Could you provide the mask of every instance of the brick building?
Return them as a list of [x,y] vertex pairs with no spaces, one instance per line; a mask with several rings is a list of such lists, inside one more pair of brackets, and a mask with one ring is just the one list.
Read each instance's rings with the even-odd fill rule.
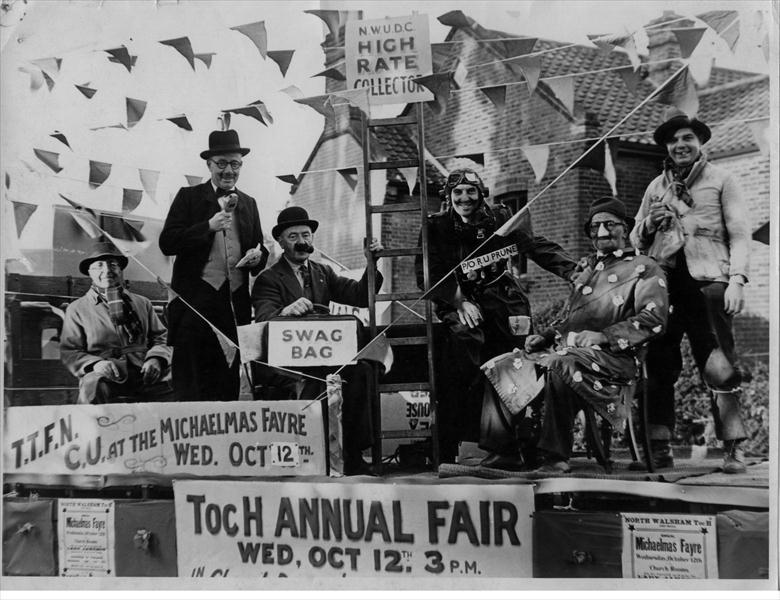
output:
[[[538,39],[532,50],[541,57],[541,79],[533,94],[509,60],[520,34],[487,30],[469,18],[470,25],[451,28],[443,44],[434,44],[434,72],[454,70],[460,62],[470,71],[460,90],[453,90],[441,114],[428,102],[424,111],[429,203],[432,212],[439,208],[438,191],[448,170],[468,160],[458,157],[479,155],[477,167],[490,187],[493,202],[504,202],[517,209],[536,196],[598,138],[611,129],[680,66],[677,38],[660,24],[677,16],[666,14],[649,29],[649,56],[642,57],[647,78],[639,82],[634,96],[615,69],[631,64],[625,52],[604,52],[592,47]],[[350,268],[363,267],[362,242],[365,232],[362,171],[358,168],[357,185],[335,170],[362,165],[360,112],[347,106],[336,106],[291,193],[292,203],[304,206],[322,224],[317,236],[318,247]],[[714,67],[707,85],[699,88],[699,117],[711,126],[714,136],[705,148],[711,160],[736,174],[745,192],[745,205],[754,231],[769,220],[769,157],[761,153],[745,121],[769,118],[769,78],[765,75]],[[591,200],[611,191],[601,172],[585,160],[532,202],[531,212],[534,231],[557,241],[573,255],[584,255],[590,247],[580,228]],[[652,131],[661,122],[666,106],[651,100],[609,136],[617,178],[617,193],[634,212],[648,183],[660,172],[664,151],[652,142]],[[753,241],[750,284],[746,289],[746,308],[737,325],[738,343],[745,353],[765,356],[768,351],[769,289],[769,246]],[[378,130],[370,142],[373,158],[414,158],[417,149],[412,131],[399,127]],[[386,213],[373,224],[387,248],[415,245],[419,228],[410,215]],[[567,295],[566,286],[530,262],[526,264],[532,304],[538,311]],[[389,203],[409,200],[408,186],[397,171],[375,171],[371,180],[373,201]],[[386,276],[385,291],[401,291],[415,288],[411,258],[385,259],[380,268]],[[579,73],[574,79],[574,109],[571,115],[544,80]],[[545,176],[539,183],[520,146],[549,144],[549,157]],[[506,105],[500,110],[478,87],[506,85]],[[323,45],[329,66],[339,64],[341,42],[329,35]],[[327,92],[344,90],[344,82],[329,80]],[[393,318],[405,312],[394,307]]]

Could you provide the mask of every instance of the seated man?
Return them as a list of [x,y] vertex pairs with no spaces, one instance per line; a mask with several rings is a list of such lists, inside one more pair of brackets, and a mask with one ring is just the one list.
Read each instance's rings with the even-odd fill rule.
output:
[[[261,273],[255,282],[251,294],[255,321],[260,322],[279,317],[302,317],[328,306],[330,301],[360,307],[368,307],[368,288],[367,273],[358,281],[337,275],[329,266],[312,261],[308,257],[314,252],[313,237],[319,222],[310,219],[306,210],[293,205],[281,211],[272,234],[283,250],[283,255],[276,263]],[[370,474],[369,466],[362,458],[362,450],[371,446],[372,440],[369,402],[366,387],[370,383],[371,371],[369,365],[361,361],[355,364],[340,371],[346,381],[342,389],[343,403],[342,421],[344,444],[344,459],[345,475]],[[278,375],[272,383],[284,386],[291,390],[295,387],[295,379]],[[374,239],[365,252],[377,252],[382,250],[382,245]],[[323,367],[309,372],[323,378],[332,368]],[[377,270],[376,291],[382,286],[383,276]],[[299,397],[311,395],[304,392]]]
[[161,379],[166,372],[171,359],[171,349],[166,342],[167,331],[156,314],[148,298],[126,291],[123,276],[128,260],[111,242],[98,242],[79,266],[80,272],[91,277],[92,285],[85,295],[73,302],[67,307],[60,339],[61,358],[64,364],[79,380],[78,404],[105,403],[113,401],[119,396],[130,397],[135,401],[160,401],[173,400],[171,386]]
[[629,408],[621,403],[621,389],[631,383],[637,375],[636,351],[649,340],[661,334],[666,326],[669,305],[665,278],[661,269],[653,259],[637,254],[625,244],[633,223],[622,202],[612,196],[597,199],[591,206],[584,232],[591,238],[596,252],[583,260],[572,291],[560,316],[549,330],[540,335],[529,335],[524,345],[529,357],[546,370],[544,386],[544,414],[539,448],[546,453],[546,459],[539,471],[550,473],[568,473],[573,439],[573,424],[576,413],[588,404],[603,418],[616,426],[622,422]]

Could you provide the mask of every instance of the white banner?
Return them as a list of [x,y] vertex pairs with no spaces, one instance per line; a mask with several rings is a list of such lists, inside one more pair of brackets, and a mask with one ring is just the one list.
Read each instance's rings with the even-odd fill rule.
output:
[[623,543],[622,562],[624,578],[699,579],[718,579],[718,570],[716,528],[715,515],[622,513]]
[[115,551],[114,500],[84,499],[58,499],[57,504],[57,518],[59,569],[60,576],[115,577],[114,555]]
[[386,104],[416,102],[434,100],[433,92],[410,80],[432,73],[432,63],[428,19],[427,15],[413,15],[406,17],[400,17],[372,20],[348,20],[345,26],[345,55],[347,90],[368,88],[369,103],[374,104]]
[[313,475],[326,473],[325,444],[321,403],[306,400],[294,401],[273,401],[111,404],[103,405],[67,405],[12,407],[5,409],[3,448],[4,473],[36,473],[98,475],[139,473],[248,476],[267,475]]
[[533,486],[517,484],[435,484],[431,485],[355,483],[247,482],[176,480],[174,484],[179,575],[183,577],[343,577],[532,577],[532,515],[534,508]]
[[313,320],[290,320],[268,321],[268,364],[281,367],[340,366],[347,364],[354,364],[357,353],[357,321],[353,319],[335,320]]

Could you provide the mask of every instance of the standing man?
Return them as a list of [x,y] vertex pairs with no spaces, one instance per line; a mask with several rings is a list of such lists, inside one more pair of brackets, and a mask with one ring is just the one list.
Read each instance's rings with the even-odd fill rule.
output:
[[[448,326],[452,343],[443,348],[444,359],[453,369],[439,386],[439,398],[453,398],[439,413],[441,428],[440,440],[442,461],[452,460],[457,453],[457,443],[462,440],[476,441],[479,435],[480,415],[489,420],[505,421],[498,405],[482,409],[484,378],[479,367],[488,359],[522,346],[525,336],[531,332],[530,302],[513,275],[511,264],[523,252],[541,267],[565,279],[577,266],[559,245],[541,236],[530,235],[520,228],[506,237],[492,236],[511,216],[510,210],[501,205],[490,206],[487,201],[488,190],[475,170],[465,168],[451,171],[441,194],[449,207],[430,217],[428,223],[430,285],[440,282],[431,294],[437,317]],[[493,453],[485,461],[486,466],[507,466],[523,462],[513,435],[503,443],[489,448]],[[423,289],[422,257],[418,256],[415,263],[418,286]],[[479,247],[483,247],[465,269],[460,263]],[[514,423],[504,423],[508,429],[514,428]]]
[[241,147],[236,130],[213,131],[209,137],[209,148],[199,155],[206,161],[211,177],[209,182],[180,189],[173,201],[159,240],[163,254],[176,256],[171,285],[177,296],[168,304],[169,342],[174,348],[172,368],[173,382],[179,401],[238,400],[240,385],[240,360],[237,354],[229,365],[212,325],[235,342],[237,338],[236,326],[250,322],[249,273],[256,274],[267,264],[268,250],[262,246],[263,237],[256,201],[235,187],[243,164],[242,159],[251,150]]
[[[312,261],[309,257],[314,251],[313,242],[318,222],[309,218],[307,211],[302,207],[292,206],[281,211],[272,233],[284,252],[276,263],[262,273],[255,282],[252,291],[252,301],[256,321],[260,322],[279,317],[301,317],[317,312],[326,312],[330,301],[363,308],[368,306],[368,287],[367,272],[357,281],[337,275],[329,266]],[[362,451],[372,444],[372,434],[368,388],[372,375],[369,364],[361,360],[343,370],[344,379],[342,420],[344,444],[344,466],[346,475],[370,474],[369,466],[362,458]],[[381,251],[384,247],[376,240],[372,240],[365,250],[372,253]],[[323,378],[328,372],[322,368],[306,371]],[[380,289],[384,277],[376,271],[376,292]],[[295,385],[293,379],[281,377],[288,380],[288,387]]]
[[744,455],[740,445],[747,435],[740,413],[741,374],[736,365],[732,319],[743,309],[743,287],[747,282],[750,234],[742,192],[731,174],[709,162],[702,147],[711,137],[707,124],[672,108],[665,120],[654,132],[654,141],[668,151],[663,173],[652,181],[645,192],[631,236],[634,247],[648,252],[666,270],[672,308],[666,335],[650,345],[647,361],[649,376],[649,419],[653,462],[659,468],[674,466],[670,443],[675,425],[674,385],[682,369],[680,345],[683,334],[687,334],[699,372],[713,394],[711,405],[717,436],[724,444],[724,473],[745,472]]
[[166,329],[157,316],[151,302],[144,297],[126,290],[123,273],[129,261],[111,242],[98,242],[79,266],[80,273],[91,277],[92,285],[85,295],[73,302],[67,307],[60,339],[61,358],[64,364],[73,375],[79,378],[79,404],[100,404],[115,401],[117,397],[133,401],[173,401],[170,383],[162,380],[167,372],[172,352],[166,341]]

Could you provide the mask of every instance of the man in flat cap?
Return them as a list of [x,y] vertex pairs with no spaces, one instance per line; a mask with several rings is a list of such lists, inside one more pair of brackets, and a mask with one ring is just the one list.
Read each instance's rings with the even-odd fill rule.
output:
[[123,401],[156,401],[173,400],[170,383],[162,380],[168,369],[171,357],[171,349],[166,342],[166,329],[156,314],[152,304],[147,298],[126,290],[123,275],[129,260],[111,242],[97,242],[79,266],[80,273],[91,277],[92,285],[85,295],[71,303],[66,310],[60,340],[61,357],[64,364],[79,381],[78,404],[111,403],[121,397]]
[[241,146],[236,130],[213,131],[209,137],[209,148],[201,153],[211,174],[210,181],[194,186],[180,189],[173,201],[158,243],[164,255],[175,256],[171,285],[176,295],[168,305],[169,341],[174,348],[172,371],[174,387],[179,401],[238,400],[240,385],[240,360],[237,354],[229,364],[221,345],[231,346],[227,340],[218,338],[214,328],[236,343],[236,326],[250,323],[249,274],[257,274],[267,263],[268,251],[262,245],[263,236],[256,200],[235,187],[243,164],[242,159],[250,150]]
[[664,121],[654,132],[654,141],[668,152],[663,172],[650,183],[644,195],[631,236],[634,246],[656,259],[666,271],[672,308],[666,335],[650,345],[647,360],[649,375],[649,418],[653,460],[656,467],[672,467],[673,463],[670,442],[675,428],[674,385],[682,370],[680,345],[683,334],[687,334],[699,372],[712,393],[711,406],[717,436],[724,444],[724,473],[745,472],[744,454],[740,446],[747,434],[740,415],[741,372],[737,369],[732,320],[743,308],[743,287],[747,282],[750,234],[746,208],[741,190],[731,174],[709,162],[703,147],[712,134],[706,123],[671,108]]

